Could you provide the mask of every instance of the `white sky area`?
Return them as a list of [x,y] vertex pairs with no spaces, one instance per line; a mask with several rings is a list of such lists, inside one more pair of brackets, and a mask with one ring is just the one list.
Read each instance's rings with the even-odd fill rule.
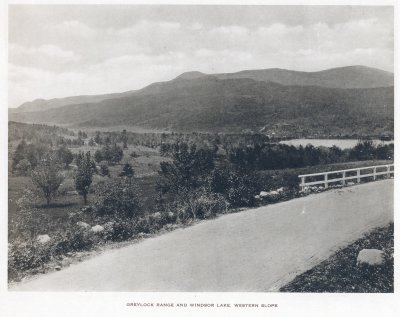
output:
[[27,101],[86,94],[99,94],[139,89],[153,82],[169,80],[186,71],[199,71],[207,73],[233,72],[248,69],[281,68],[306,71],[314,71],[349,65],[365,65],[393,72],[394,53],[393,7],[339,6],[189,6],[81,5],[56,6],[44,5],[10,5],[9,10],[9,107],[16,107]]

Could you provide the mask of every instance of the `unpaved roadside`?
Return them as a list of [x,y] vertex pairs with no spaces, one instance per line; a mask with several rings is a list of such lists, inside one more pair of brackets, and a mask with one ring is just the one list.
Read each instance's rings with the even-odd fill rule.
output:
[[309,269],[334,253],[337,249],[350,243],[372,228],[385,225],[393,220],[393,180],[384,180],[330,191],[238,213],[226,215],[214,220],[202,222],[196,225],[159,236],[122,248],[108,251],[98,256],[73,265],[61,271],[47,274],[12,286],[10,290],[45,291],[274,291],[297,275]]

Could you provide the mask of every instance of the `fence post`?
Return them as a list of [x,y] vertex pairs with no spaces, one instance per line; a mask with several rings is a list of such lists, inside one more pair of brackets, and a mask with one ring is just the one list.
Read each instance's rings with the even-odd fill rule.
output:
[[373,179],[376,180],[376,167],[374,167],[373,172]]
[[390,178],[390,165],[387,165],[387,177]]
[[345,186],[346,181],[345,180],[346,176],[344,175],[346,175],[346,171],[343,171],[342,174],[342,185]]
[[302,191],[304,190],[305,178],[303,175],[301,178],[301,186],[300,184],[301,188],[301,192]]
[[324,178],[325,184],[324,182],[325,188],[328,188],[328,174],[324,174]]
[[357,169],[357,183],[360,183],[360,169]]

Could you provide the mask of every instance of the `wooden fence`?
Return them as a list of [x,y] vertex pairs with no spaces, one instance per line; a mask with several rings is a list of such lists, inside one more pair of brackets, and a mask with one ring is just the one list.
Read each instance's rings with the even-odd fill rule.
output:
[[[355,180],[360,184],[361,179],[369,177],[376,181],[377,176],[385,176],[389,178],[394,174],[394,164],[390,164],[388,165],[384,165],[364,167],[356,168],[352,169],[340,170],[318,173],[301,175],[297,176],[301,179],[300,185],[300,189],[303,191],[305,187],[310,186],[319,185],[323,184],[325,188],[328,188],[329,184],[338,182],[345,186],[347,180]],[[305,179],[313,177],[313,180],[309,182]],[[315,180],[315,178],[322,178],[322,180]],[[333,175],[337,178],[328,178]],[[340,177],[335,176],[340,174]]]

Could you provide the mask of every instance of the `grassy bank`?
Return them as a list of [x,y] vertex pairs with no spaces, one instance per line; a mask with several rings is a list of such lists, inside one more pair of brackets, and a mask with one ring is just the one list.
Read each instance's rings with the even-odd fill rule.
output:
[[[366,293],[390,293],[394,291],[394,261],[393,257],[394,249],[394,226],[392,222],[389,226],[376,229],[355,242],[339,251],[328,259],[310,270],[298,276],[291,282],[279,290],[282,292],[311,292]],[[356,266],[356,261],[358,254],[363,249],[376,249],[383,250],[385,254],[385,263],[383,266],[374,268],[362,268]]]

